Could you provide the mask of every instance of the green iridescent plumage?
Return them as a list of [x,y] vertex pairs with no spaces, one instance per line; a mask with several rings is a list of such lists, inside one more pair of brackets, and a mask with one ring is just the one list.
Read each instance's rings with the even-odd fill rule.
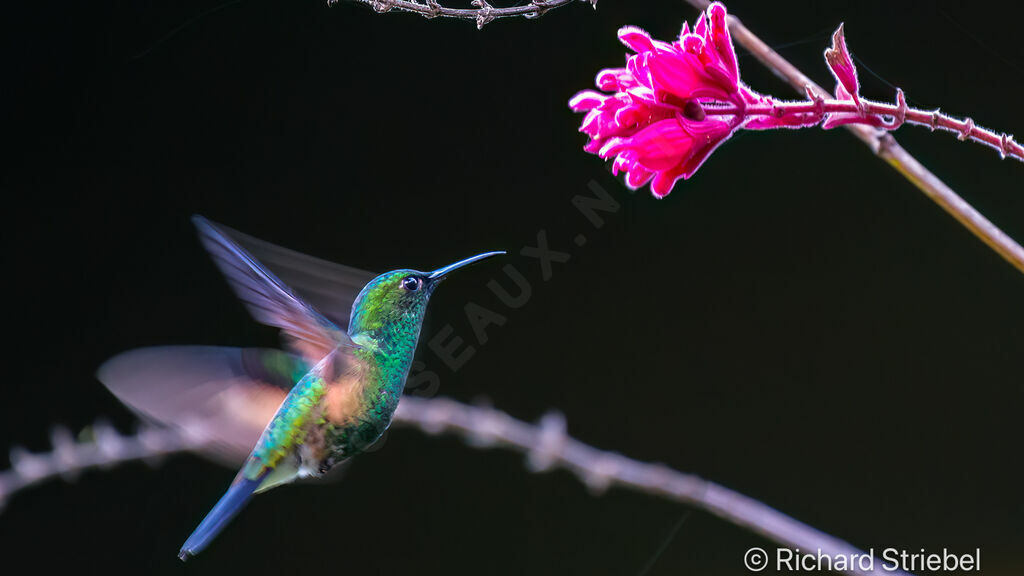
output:
[[[135,350],[111,360],[100,371],[100,379],[127,404],[151,418],[172,423],[186,415],[219,422],[236,437],[246,435],[246,422],[274,407],[274,412],[231,486],[181,548],[182,560],[199,553],[255,493],[298,478],[320,476],[338,463],[365,450],[382,435],[391,422],[409,372],[429,298],[448,272],[499,253],[482,254],[428,273],[406,269],[386,273],[366,282],[351,302],[332,303],[322,295],[329,290],[315,279],[328,277],[343,301],[362,273],[267,244],[196,217],[195,221],[204,245],[256,320],[281,329],[292,353],[200,347],[182,347]],[[324,314],[313,307],[253,257],[258,252],[323,303]],[[153,392],[139,382],[179,382],[190,378],[198,380],[183,398],[173,398],[167,390]],[[348,319],[347,331],[338,325]],[[282,387],[290,388],[282,399]]]
[[254,480],[260,478],[266,469],[275,467],[298,447],[304,443],[308,430],[309,419],[313,416],[314,408],[321,400],[327,388],[325,380],[313,372],[303,377],[287,397],[275,417],[265,431],[242,472],[247,479]]

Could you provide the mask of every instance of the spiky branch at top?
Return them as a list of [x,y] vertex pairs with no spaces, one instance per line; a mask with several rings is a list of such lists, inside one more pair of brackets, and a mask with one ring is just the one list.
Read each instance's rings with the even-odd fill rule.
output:
[[[486,0],[474,0],[470,3],[474,8],[457,9],[443,6],[436,0],[352,0],[369,6],[381,13],[394,10],[420,14],[426,18],[447,17],[476,21],[478,29],[498,18],[514,17],[539,18],[552,9],[566,5],[576,0],[531,0],[524,5],[508,7],[494,7]],[[589,3],[596,9],[597,0],[579,0]],[[328,5],[335,4],[341,0],[328,0]]]

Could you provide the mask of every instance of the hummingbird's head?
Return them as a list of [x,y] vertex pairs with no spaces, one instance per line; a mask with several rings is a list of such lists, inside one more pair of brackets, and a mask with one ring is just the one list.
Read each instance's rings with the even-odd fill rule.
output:
[[348,332],[353,337],[362,334],[372,337],[383,347],[391,349],[400,344],[415,346],[430,297],[436,288],[450,272],[476,262],[505,252],[488,252],[471,257],[430,272],[402,269],[385,273],[371,280],[361,291],[354,302]]

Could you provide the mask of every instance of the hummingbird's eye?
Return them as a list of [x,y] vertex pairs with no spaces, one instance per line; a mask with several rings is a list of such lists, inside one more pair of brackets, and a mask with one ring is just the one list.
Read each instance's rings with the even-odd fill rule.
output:
[[401,283],[402,288],[409,292],[413,292],[419,290],[422,285],[422,280],[414,276],[408,276],[403,279]]

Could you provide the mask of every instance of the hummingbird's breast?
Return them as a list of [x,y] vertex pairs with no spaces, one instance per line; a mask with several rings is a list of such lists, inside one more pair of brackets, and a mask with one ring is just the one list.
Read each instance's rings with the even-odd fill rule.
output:
[[412,360],[411,351],[400,353],[385,353],[378,349],[364,348],[354,352],[356,368],[341,376],[335,384],[329,387],[323,406],[323,447],[326,452],[322,468],[326,470],[338,462],[365,451],[380,437],[390,424],[402,393]]

